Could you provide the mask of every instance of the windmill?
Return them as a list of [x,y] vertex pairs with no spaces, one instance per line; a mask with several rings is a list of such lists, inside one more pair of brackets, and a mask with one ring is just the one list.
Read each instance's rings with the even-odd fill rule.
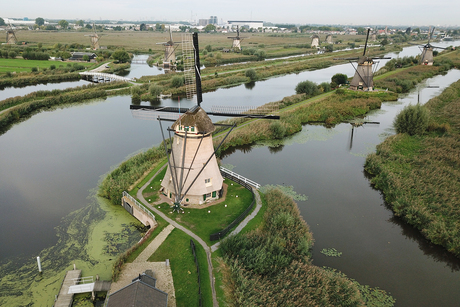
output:
[[232,43],[232,49],[237,52],[241,51],[241,42],[245,37],[241,37],[239,31],[239,25],[237,25],[237,36],[231,37],[226,37],[233,40]]
[[93,22],[92,29],[93,33],[92,33],[88,35],[84,35],[90,37],[91,45],[91,49],[94,50],[100,49],[99,41],[100,37],[96,32],[96,28],[94,23]]
[[171,27],[169,27],[170,40],[166,42],[158,43],[156,44],[161,44],[165,46],[165,52],[163,64],[164,68],[168,68],[175,65],[176,59],[175,51],[177,48],[179,43],[176,43],[173,41]]
[[311,48],[315,48],[313,47],[319,48],[320,44],[320,39],[318,35],[313,35],[312,37],[311,44]]
[[16,44],[18,40],[17,39],[15,33],[13,29],[13,27],[10,22],[9,24],[9,28],[6,32],[6,44]]
[[[364,47],[363,55],[359,57],[347,58],[337,58],[333,60],[349,60],[351,64],[355,70],[355,74],[350,84],[350,89],[355,90],[373,91],[373,72],[374,59],[392,59],[389,57],[380,57],[374,58],[366,56],[367,46],[370,30],[368,28],[366,40]],[[357,67],[354,66],[352,62],[353,60],[357,60]]]
[[437,47],[430,44],[430,39],[431,41],[435,28],[434,26],[433,28],[429,33],[428,40],[427,44],[418,46],[422,52],[420,58],[420,64],[423,65],[429,65],[429,66],[433,65],[434,60],[433,59],[433,49],[437,48],[440,49],[446,49],[442,47]]
[[[187,98],[195,100],[196,105],[191,108],[163,107],[136,105],[129,106],[134,117],[144,119],[155,119],[159,121],[165,149],[168,159],[168,168],[161,184],[163,193],[174,202],[173,211],[182,211],[181,205],[200,204],[221,197],[223,185],[223,179],[218,166],[215,154],[230,133],[237,125],[220,124],[212,122],[208,115],[218,116],[275,119],[280,117],[272,114],[274,110],[263,110],[259,108],[213,107],[211,112],[206,112],[201,106],[202,99],[201,86],[201,77],[199,57],[198,33],[191,34],[185,33],[183,36],[182,45],[184,61],[184,69]],[[222,140],[214,150],[212,135],[217,126],[222,126],[229,128]],[[162,125],[163,121],[173,121],[172,126],[167,128],[169,139],[165,138]]]
[[327,35],[325,40],[327,44],[333,44],[332,38],[332,34],[329,34]]

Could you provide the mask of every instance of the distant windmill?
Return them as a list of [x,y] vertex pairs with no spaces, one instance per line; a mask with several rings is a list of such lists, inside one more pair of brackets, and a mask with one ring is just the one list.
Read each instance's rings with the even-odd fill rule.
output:
[[93,22],[92,29],[93,33],[92,33],[88,35],[84,35],[90,37],[91,45],[91,49],[94,50],[100,49],[99,41],[100,37],[96,32],[96,27],[94,23]]
[[6,32],[6,44],[16,44],[18,40],[17,39],[15,33],[13,29],[13,27],[10,22],[9,24],[9,28]]
[[[374,86],[373,85],[373,72],[374,59],[392,59],[389,57],[381,57],[373,58],[366,56],[367,46],[370,30],[368,28],[366,40],[364,47],[363,55],[359,57],[347,58],[337,58],[333,60],[349,60],[355,70],[355,74],[350,84],[350,89],[357,90],[372,91]],[[357,68],[353,65],[352,60],[357,60]]]
[[[213,107],[211,112],[206,112],[200,105],[202,101],[200,63],[199,58],[198,33],[191,34],[185,33],[183,36],[182,45],[184,61],[184,70],[187,98],[195,100],[196,104],[193,108],[160,107],[137,105],[130,106],[134,117],[145,119],[155,119],[159,121],[166,153],[168,157],[168,167],[164,178],[161,183],[164,194],[174,202],[173,211],[182,211],[181,205],[196,204],[202,204],[210,200],[221,198],[223,179],[218,166],[215,154],[230,133],[237,126],[213,123],[208,115],[231,117],[261,118],[270,119],[280,119],[275,115],[270,115],[274,110],[268,110],[264,115],[260,108],[255,109],[232,107]],[[215,126],[225,126],[230,128],[215,150],[213,145],[212,134],[215,130]],[[171,127],[167,129],[170,138],[165,139],[162,126],[162,121],[174,121]],[[260,112],[255,115],[253,111]],[[170,137],[172,132],[175,137]]]
[[434,60],[433,57],[433,49],[437,48],[438,49],[446,49],[442,47],[437,47],[430,44],[430,39],[431,41],[435,28],[434,26],[433,28],[430,32],[429,30],[429,35],[427,44],[419,46],[419,47],[422,51],[420,59],[420,64],[423,65],[433,65]]
[[169,27],[170,40],[166,42],[158,43],[156,44],[161,44],[165,46],[165,52],[164,56],[163,65],[166,68],[170,68],[170,66],[174,66],[176,61],[176,58],[175,51],[177,48],[179,43],[175,43],[173,40],[171,27]]
[[329,34],[326,36],[326,40],[325,40],[327,44],[333,44],[332,38],[332,34]]
[[313,35],[312,37],[311,44],[311,48],[315,48],[313,47],[319,48],[320,44],[320,39],[318,35]]
[[233,40],[232,43],[232,49],[237,52],[241,51],[241,41],[247,37],[242,37],[238,34],[240,34],[239,29],[239,25],[237,25],[237,36],[231,37],[226,37]]

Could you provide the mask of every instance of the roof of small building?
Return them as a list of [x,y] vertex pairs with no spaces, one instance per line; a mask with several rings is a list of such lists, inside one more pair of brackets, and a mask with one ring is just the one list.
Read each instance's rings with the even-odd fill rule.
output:
[[154,280],[154,278],[144,274],[133,280],[131,284],[111,294],[108,301],[107,307],[125,307],[129,306],[136,307],[167,307],[167,302],[168,294],[158,289],[150,284],[145,283],[146,279],[152,279],[149,283]]
[[211,120],[205,111],[199,106],[196,106],[190,109],[177,120],[174,123],[171,128],[175,130],[178,125],[189,127],[196,127],[198,133],[208,134],[214,132],[215,127]]

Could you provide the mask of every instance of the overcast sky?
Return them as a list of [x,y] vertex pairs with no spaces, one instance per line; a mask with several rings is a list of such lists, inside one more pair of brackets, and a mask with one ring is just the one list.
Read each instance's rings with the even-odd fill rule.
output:
[[42,17],[46,19],[121,20],[149,20],[172,21],[206,19],[211,16],[217,16],[219,21],[236,20],[249,20],[279,23],[314,24],[375,25],[406,25],[413,26],[434,25],[438,26],[451,25],[460,25],[460,0],[398,0],[374,1],[354,0],[350,1],[338,0],[315,1],[307,0],[264,1],[260,0],[201,0],[197,1],[173,0],[168,1],[126,0],[80,0],[76,1],[48,0],[20,0],[18,1],[8,1],[8,5],[2,6],[2,17],[15,18],[27,17],[32,20],[38,17]]

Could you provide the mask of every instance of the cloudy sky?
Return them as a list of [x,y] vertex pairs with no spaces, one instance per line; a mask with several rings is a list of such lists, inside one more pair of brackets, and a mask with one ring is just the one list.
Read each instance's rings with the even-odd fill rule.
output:
[[181,0],[159,1],[136,0],[132,1],[124,0],[80,0],[76,1],[60,0],[21,0],[9,2],[7,6],[2,7],[2,17],[17,18],[27,17],[32,20],[38,17],[53,19],[134,20],[149,20],[172,21],[206,19],[212,15],[217,16],[219,21],[236,20],[259,20],[277,23],[316,24],[377,25],[435,25],[439,26],[448,25],[460,25],[460,0],[398,0],[376,1],[352,0],[354,1],[334,0],[325,1],[299,0],[269,1],[255,0],[209,0],[189,1]]

